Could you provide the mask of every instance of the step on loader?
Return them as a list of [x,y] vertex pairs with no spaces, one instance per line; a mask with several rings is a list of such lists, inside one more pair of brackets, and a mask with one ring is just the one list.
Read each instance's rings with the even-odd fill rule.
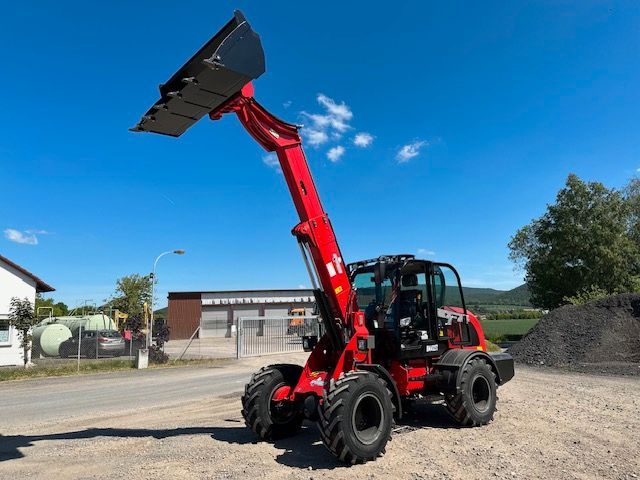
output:
[[151,132],[178,137],[204,116],[216,121],[226,114],[235,114],[248,133],[267,151],[276,153],[300,220],[293,230],[312,284],[324,331],[323,337],[303,336],[304,349],[311,352],[305,366],[282,364],[266,366],[252,376],[242,397],[242,414],[247,425],[260,439],[268,441],[296,434],[305,419],[316,421],[324,446],[343,462],[354,464],[373,460],[383,454],[393,427],[413,401],[440,399],[456,423],[471,427],[484,425],[493,420],[497,400],[496,389],[514,376],[513,359],[506,353],[488,354],[482,326],[474,314],[467,309],[458,271],[447,263],[419,259],[407,254],[387,255],[347,264],[343,258],[328,216],[324,210],[301,145],[300,127],[275,117],[256,101],[252,82],[265,72],[265,60],[261,40],[241,13],[236,11],[233,18],[160,88],[160,98],[131,130],[138,132]]

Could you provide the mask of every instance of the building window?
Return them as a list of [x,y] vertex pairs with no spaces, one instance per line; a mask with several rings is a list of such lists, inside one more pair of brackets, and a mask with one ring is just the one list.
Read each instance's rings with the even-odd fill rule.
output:
[[10,328],[9,321],[6,319],[0,319],[0,345],[10,345],[11,343],[11,339],[9,330]]

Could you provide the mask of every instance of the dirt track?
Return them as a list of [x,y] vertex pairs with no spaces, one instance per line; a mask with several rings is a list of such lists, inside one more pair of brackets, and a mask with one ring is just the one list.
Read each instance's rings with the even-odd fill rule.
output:
[[140,411],[125,418],[109,415],[70,419],[48,428],[3,430],[0,439],[0,478],[46,478],[50,480],[74,478],[110,479],[123,478],[265,478],[270,479],[351,478],[530,478],[534,479],[579,478],[640,478],[640,381],[636,378],[602,377],[531,368],[520,367],[514,380],[499,391],[499,411],[494,422],[487,427],[476,429],[457,429],[438,405],[425,407],[422,420],[400,428],[388,446],[386,455],[376,462],[347,468],[333,460],[320,443],[314,426],[308,425],[299,436],[275,444],[255,443],[255,437],[240,421],[239,393],[186,404],[168,410]]

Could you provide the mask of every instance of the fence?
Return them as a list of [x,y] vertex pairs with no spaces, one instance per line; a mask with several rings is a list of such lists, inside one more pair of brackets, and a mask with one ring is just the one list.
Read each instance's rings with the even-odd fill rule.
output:
[[[302,337],[306,335],[316,335],[320,337],[323,332],[317,316],[289,316],[267,317],[239,317],[237,325],[225,324],[224,328],[225,334],[214,336],[202,336],[202,329],[199,325],[188,339],[170,340],[164,346],[164,352],[173,360],[191,360],[225,358],[240,358],[282,353],[303,352]],[[51,328],[52,333],[34,339],[32,354],[32,361],[40,365],[53,365],[73,363],[81,364],[87,360],[100,361],[111,358],[134,359],[138,350],[144,347],[144,338],[136,339],[122,338],[117,332],[110,330],[92,330],[79,327],[73,331],[71,337],[55,337],[56,325]]]
[[242,317],[238,319],[237,338],[237,357],[240,358],[272,354],[303,351],[302,336],[309,335],[321,335],[321,325],[317,316],[306,316],[304,317]]
[[226,337],[224,334],[213,336],[204,335],[200,325],[192,333],[188,339],[170,339],[164,346],[165,353],[173,360],[198,360],[222,358],[237,358],[235,336]]

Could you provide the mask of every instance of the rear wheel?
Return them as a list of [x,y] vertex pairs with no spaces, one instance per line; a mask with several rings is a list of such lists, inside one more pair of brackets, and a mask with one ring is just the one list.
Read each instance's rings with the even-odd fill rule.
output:
[[287,437],[297,433],[304,419],[302,410],[299,405],[287,400],[274,400],[276,393],[281,394],[285,388],[291,389],[295,387],[302,373],[302,367],[297,365],[282,364],[264,367],[254,374],[249,382],[245,387],[245,391],[242,397],[242,412],[246,425],[250,428],[263,440],[269,440]]
[[497,400],[495,374],[484,358],[475,358],[468,362],[461,372],[460,392],[454,395],[450,394],[445,395],[445,403],[448,411],[459,424],[465,426],[478,426],[487,424],[493,420]]
[[373,460],[384,453],[386,444],[389,439],[394,422],[393,417],[395,410],[392,400],[392,394],[383,379],[371,372],[353,371],[341,375],[339,379],[332,383],[319,408],[319,418],[318,425],[322,440],[326,448],[343,462],[354,464]]

